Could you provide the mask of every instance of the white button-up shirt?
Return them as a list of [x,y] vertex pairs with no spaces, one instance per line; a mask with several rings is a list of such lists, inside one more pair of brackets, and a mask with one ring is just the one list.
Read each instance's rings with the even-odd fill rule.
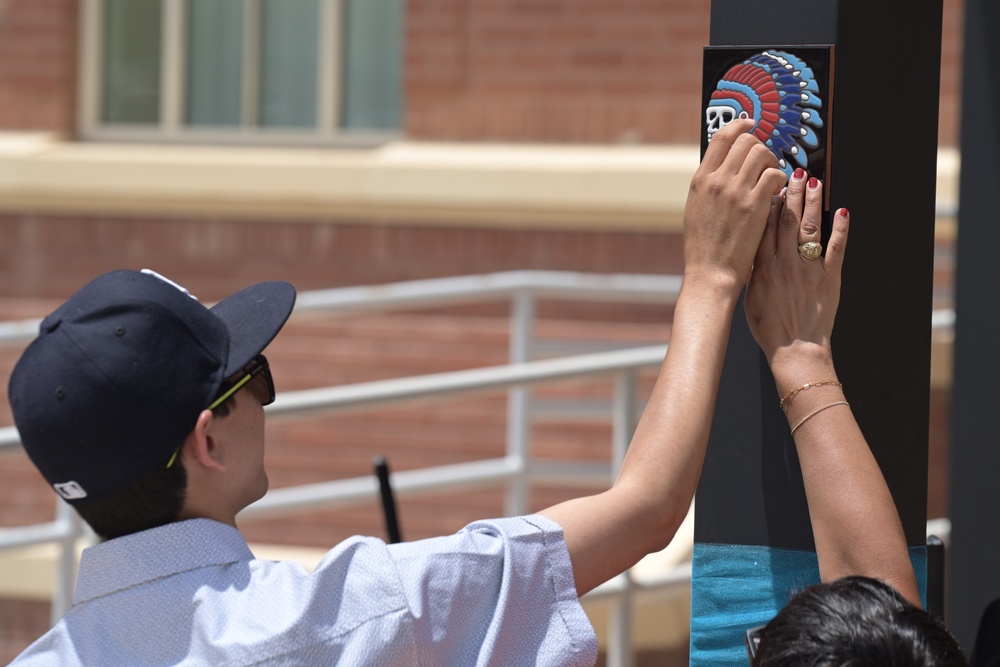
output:
[[558,665],[594,665],[597,654],[596,636],[576,597],[571,565],[560,527],[541,516],[531,516],[474,523],[452,536],[391,545],[373,538],[351,538],[329,551],[312,573],[295,563],[256,560],[237,529],[206,519],[186,520],[88,547],[82,557],[73,607],[66,617],[22,654],[12,665],[106,666],[171,665],[369,665],[373,666]]

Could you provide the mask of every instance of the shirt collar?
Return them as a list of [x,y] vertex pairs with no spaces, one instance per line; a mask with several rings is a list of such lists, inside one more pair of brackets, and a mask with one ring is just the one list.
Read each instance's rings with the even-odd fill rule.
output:
[[103,542],[85,549],[81,557],[74,600],[74,604],[84,603],[98,597],[167,576],[203,567],[223,565],[252,560],[253,555],[241,533],[234,527],[208,519],[191,519],[166,525]]

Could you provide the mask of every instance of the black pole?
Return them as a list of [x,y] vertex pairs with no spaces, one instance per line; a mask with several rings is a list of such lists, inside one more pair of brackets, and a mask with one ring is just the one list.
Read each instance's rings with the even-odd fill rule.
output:
[[[710,42],[712,46],[834,45],[834,78],[830,114],[828,193],[831,211],[847,206],[852,221],[833,345],[838,372],[853,411],[883,471],[898,508],[909,546],[924,547],[926,535],[931,333],[938,109],[942,0],[918,3],[890,0],[880,2],[834,1],[807,4],[794,0],[712,0]],[[749,332],[740,302],[734,318],[705,466],[697,494],[695,522],[696,557],[699,544],[734,545],[809,551],[815,548],[796,454],[768,366]],[[701,594],[695,580],[692,595]]]
[[1000,133],[996,123],[982,115],[995,107],[1000,88],[1000,41],[996,40],[1000,21],[1000,4],[986,0],[966,0],[961,128],[960,207],[956,254],[955,326],[951,429],[950,517],[952,525],[948,564],[948,615],[951,627],[962,645],[971,648],[981,614],[991,599],[1000,597],[1000,484],[996,483],[1000,468],[1000,440],[996,433],[996,417],[1000,388],[1000,345],[996,342],[1000,326],[1000,304],[995,293],[1000,281],[1000,266],[995,253],[1000,244],[1000,227],[997,220],[1000,205]]
[[945,618],[945,603],[946,579],[945,575],[946,567],[946,553],[944,540],[932,534],[927,540],[928,564],[928,582],[926,600],[926,610],[942,618]]
[[402,539],[396,509],[396,505],[389,477],[390,472],[387,461],[383,456],[377,456],[373,462],[374,469],[379,482],[381,501],[389,543],[400,543]]
[[[885,475],[900,512],[909,545],[924,545],[926,524],[932,294],[941,13],[941,1],[914,4],[897,0],[876,3],[834,2],[802,4],[793,0],[767,0],[748,4],[740,0],[712,0],[710,43],[714,45],[754,45],[830,43],[836,45],[834,96],[832,105],[830,199],[833,210],[843,205],[851,210],[852,226],[844,273],[841,304],[833,339],[837,366],[849,401]],[[717,407],[709,454],[697,496],[696,540],[813,548],[801,480],[784,416],[778,407],[773,379],[739,309],[735,316]],[[906,109],[885,126],[885,109],[904,98]],[[885,30],[907,15],[907,30]]]

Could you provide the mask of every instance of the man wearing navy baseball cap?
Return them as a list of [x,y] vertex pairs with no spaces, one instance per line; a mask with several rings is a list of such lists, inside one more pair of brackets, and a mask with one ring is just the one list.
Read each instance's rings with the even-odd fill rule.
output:
[[[9,393],[15,421],[27,454],[56,492],[77,509],[102,538],[112,538],[162,525],[179,517],[205,515],[233,526],[239,503],[248,504],[263,495],[267,487],[262,461],[262,407],[273,400],[273,384],[263,351],[286,322],[295,301],[295,288],[281,281],[264,282],[247,288],[206,309],[188,291],[150,270],[109,272],[92,281],[41,322],[39,336],[29,345],[10,376]],[[204,484],[211,486],[236,465],[228,450],[236,434],[241,441],[236,446],[247,449],[245,433],[229,433],[245,414],[254,426],[255,469],[246,471],[257,478],[240,497],[212,507],[192,507]],[[245,385],[250,390],[245,398],[237,389]]]

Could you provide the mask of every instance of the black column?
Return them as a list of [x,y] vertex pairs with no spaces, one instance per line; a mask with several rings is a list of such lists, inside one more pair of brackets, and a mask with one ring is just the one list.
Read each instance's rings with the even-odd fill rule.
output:
[[1000,409],[1000,343],[1000,300],[996,295],[1000,280],[1000,266],[995,249],[1000,248],[1000,132],[990,113],[1000,96],[1000,4],[987,0],[966,0],[962,109],[960,203],[956,269],[954,365],[952,400],[950,508],[952,535],[949,556],[948,614],[950,625],[964,647],[971,648],[980,615],[989,600],[1000,597],[1000,441],[995,420]]

